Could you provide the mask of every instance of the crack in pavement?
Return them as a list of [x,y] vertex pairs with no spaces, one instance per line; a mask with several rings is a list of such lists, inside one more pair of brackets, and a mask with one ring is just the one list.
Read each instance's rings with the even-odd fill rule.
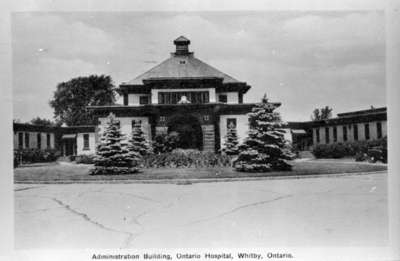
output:
[[[131,223],[138,224],[141,229],[141,231],[136,233],[131,236],[127,238],[124,245],[127,247],[128,246],[136,239],[147,231],[156,231],[160,229],[154,229],[146,230],[144,226],[144,225],[138,220],[144,216],[149,214],[155,211],[160,210],[160,208],[152,208],[150,209],[145,211],[133,217],[132,218],[130,222]],[[185,196],[191,193],[187,192],[185,193],[179,194],[174,200],[170,202],[163,206],[161,206],[165,209],[171,208],[173,206]]]
[[252,207],[269,203],[279,200],[291,197],[294,195],[290,194],[288,195],[281,196],[268,200],[260,201],[243,205],[239,206],[228,211],[222,213],[215,216],[210,217],[193,221],[185,224],[183,225],[186,226],[191,225],[199,223],[208,221],[214,219],[220,218],[238,211],[247,208]]
[[49,198],[51,199],[58,204],[63,207],[70,212],[81,217],[82,218],[86,221],[96,226],[97,227],[102,229],[108,231],[125,234],[127,237],[124,241],[123,245],[119,248],[126,248],[126,247],[136,234],[128,231],[124,231],[116,229],[106,226],[103,224],[92,219],[86,214],[78,211],[72,208],[67,204],[60,200],[56,198]]
[[32,187],[28,187],[16,189],[13,190],[16,192],[27,190],[40,188],[44,186],[34,186]]

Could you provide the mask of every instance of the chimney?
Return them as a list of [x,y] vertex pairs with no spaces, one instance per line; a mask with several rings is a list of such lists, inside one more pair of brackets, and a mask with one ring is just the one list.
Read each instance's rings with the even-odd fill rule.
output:
[[185,55],[192,54],[189,52],[189,48],[190,40],[183,36],[181,36],[174,40],[175,47],[176,45],[176,50],[175,55]]

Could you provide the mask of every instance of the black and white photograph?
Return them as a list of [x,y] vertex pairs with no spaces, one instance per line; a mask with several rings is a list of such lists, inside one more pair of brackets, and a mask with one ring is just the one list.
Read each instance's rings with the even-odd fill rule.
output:
[[391,149],[396,134],[387,113],[395,113],[388,85],[391,69],[388,65],[389,30],[387,24],[389,13],[382,8],[358,9],[297,9],[255,10],[245,7],[226,10],[200,9],[135,10],[132,3],[126,10],[97,10],[82,0],[82,10],[64,9],[23,10],[9,13],[11,83],[10,136],[12,147],[3,154],[12,155],[11,177],[13,248],[16,260],[31,260],[28,253],[38,251],[51,260],[65,260],[53,251],[80,251],[82,260],[309,260],[313,256],[306,249],[315,249],[319,260],[398,260],[393,231],[394,202],[390,198],[393,170],[392,163],[397,157]]

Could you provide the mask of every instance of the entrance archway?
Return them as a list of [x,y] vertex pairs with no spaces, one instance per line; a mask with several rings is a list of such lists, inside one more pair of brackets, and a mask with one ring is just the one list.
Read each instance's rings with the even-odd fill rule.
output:
[[192,115],[176,115],[169,120],[168,125],[168,133],[172,133],[174,132],[178,134],[179,140],[178,147],[184,149],[197,149],[202,150],[203,146],[203,138],[202,131],[200,123],[198,119]]

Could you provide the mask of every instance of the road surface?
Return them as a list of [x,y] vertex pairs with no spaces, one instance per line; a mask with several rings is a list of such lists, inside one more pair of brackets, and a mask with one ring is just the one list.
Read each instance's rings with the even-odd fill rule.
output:
[[15,245],[17,249],[39,248],[139,248],[232,247],[301,246],[384,246],[388,239],[387,192],[387,173],[345,176],[293,179],[200,183],[189,185],[159,184],[101,184],[15,185]]

